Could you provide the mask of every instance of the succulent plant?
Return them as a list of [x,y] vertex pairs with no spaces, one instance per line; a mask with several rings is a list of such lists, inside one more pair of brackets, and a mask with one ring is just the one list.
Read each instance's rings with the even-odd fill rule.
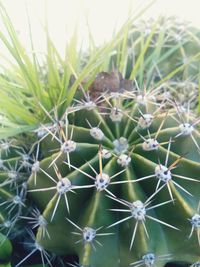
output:
[[[48,53],[45,65],[41,67],[34,56],[30,59],[21,45],[7,14],[0,2],[0,11],[11,41],[0,31],[0,37],[18,63],[18,67],[14,66],[14,73],[6,69],[0,77],[0,117],[1,121],[0,138],[0,266],[29,266],[33,267],[60,266],[98,267],[155,266],[160,267],[172,262],[193,267],[200,266],[200,134],[199,129],[200,119],[195,111],[197,105],[199,65],[197,53],[199,48],[198,31],[194,33],[192,29],[185,29],[186,25],[174,26],[174,19],[146,25],[152,29],[141,30],[140,25],[132,26],[131,19],[119,33],[123,33],[125,37],[119,37],[101,49],[96,49],[94,56],[86,55],[80,59],[75,47],[75,37],[66,53],[66,59],[62,61],[47,32]],[[194,40],[190,44],[190,36]]]
[[51,253],[58,255],[77,255],[79,260],[76,266],[89,266],[93,267],[108,266],[161,266],[170,261],[184,261],[191,264],[199,259],[200,239],[199,186],[200,162],[200,147],[199,118],[192,113],[189,108],[184,109],[171,100],[160,101],[160,88],[141,90],[133,83],[133,91],[109,92],[100,94],[96,100],[83,91],[78,90],[72,103],[59,118],[56,108],[50,112],[43,108],[49,119],[49,124],[43,124],[33,132],[14,139],[1,141],[1,207],[1,230],[8,236],[17,240],[22,232],[29,241],[25,242],[31,249],[28,255],[14,266],[22,266],[34,252],[40,252],[43,265],[51,265]]
[[[144,45],[144,43],[150,36],[150,43],[145,54],[146,62],[146,67],[150,68],[151,70],[147,72],[147,80],[151,79],[150,74],[159,79],[164,77],[177,67],[181,67],[183,63],[188,66],[177,73],[174,78],[183,80],[184,79],[191,79],[198,77],[199,63],[198,58],[192,62],[190,62],[191,57],[196,55],[199,51],[200,45],[199,40],[200,34],[199,30],[192,25],[191,22],[182,20],[176,17],[170,16],[172,17],[160,17],[156,22],[153,18],[145,21],[139,21],[135,24],[133,26],[129,33],[129,44],[128,44],[130,55],[137,58],[137,54],[140,54],[141,49]],[[127,64],[127,72],[131,73],[131,68],[129,69]],[[170,60],[166,60],[167,54],[170,58]],[[139,35],[139,37],[139,41],[135,42]]]

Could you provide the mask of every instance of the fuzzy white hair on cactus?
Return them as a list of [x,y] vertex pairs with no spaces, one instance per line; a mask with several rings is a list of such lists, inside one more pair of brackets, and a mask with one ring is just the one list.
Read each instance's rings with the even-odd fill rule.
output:
[[114,148],[114,152],[118,153],[116,154],[121,154],[127,152],[127,151],[129,147],[128,140],[124,137],[120,137],[120,138],[113,141]]
[[75,151],[76,149],[76,142],[75,142],[72,140],[66,140],[61,146],[60,152],[61,151],[63,153],[70,153]]
[[197,213],[194,214],[191,219],[189,219],[190,222],[192,226],[191,231],[189,237],[190,238],[192,237],[194,230],[196,230],[198,242],[198,243],[200,247],[200,201],[197,209]]
[[137,220],[140,221],[144,220],[146,215],[146,211],[145,206],[140,200],[137,200],[131,203],[131,208],[130,206],[132,216]]
[[100,174],[99,173],[96,177],[95,185],[98,191],[101,191],[106,189],[110,182],[110,178],[109,175],[108,175],[104,173]]
[[104,159],[109,159],[112,155],[110,151],[106,149],[102,149],[101,152],[103,160]]
[[131,157],[125,154],[122,154],[118,157],[117,162],[121,167],[127,167],[131,161]]
[[180,133],[184,136],[190,135],[194,130],[194,128],[191,124],[187,123],[185,123],[180,125],[179,124]]
[[93,240],[96,236],[96,230],[90,227],[84,227],[83,230],[83,237],[84,241],[88,242],[92,242]]
[[142,146],[143,150],[148,151],[157,150],[159,145],[158,141],[152,138],[148,138],[150,139],[146,139],[143,143]]
[[99,140],[103,140],[104,136],[104,134],[101,129],[97,127],[94,127],[90,129],[90,134],[94,139]]
[[166,183],[167,182],[169,182],[172,178],[171,171],[165,166],[160,164],[156,166],[155,169],[155,176],[162,181]]
[[153,121],[153,116],[150,114],[143,114],[143,115],[139,117],[138,123],[138,127],[142,129],[146,129],[150,127]]
[[110,119],[114,122],[121,122],[122,118],[123,118],[123,114],[121,110],[121,109],[114,107],[111,109],[110,116],[109,114]]

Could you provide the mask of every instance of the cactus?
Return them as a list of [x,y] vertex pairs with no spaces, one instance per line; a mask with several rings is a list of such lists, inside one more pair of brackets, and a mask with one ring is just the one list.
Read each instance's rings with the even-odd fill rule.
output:
[[[200,217],[198,204],[199,198],[199,187],[200,159],[199,155],[200,135],[198,128],[199,120],[189,109],[185,110],[180,108],[177,104],[170,101],[161,102],[157,100],[158,94],[160,98],[159,88],[150,89],[146,92],[135,89],[131,91],[103,93],[96,100],[78,91],[72,104],[58,121],[55,108],[51,113],[44,109],[51,122],[43,125],[19,142],[20,138],[1,142],[1,156],[2,160],[1,169],[1,228],[4,232],[7,226],[9,234],[16,231],[17,227],[30,224],[35,234],[30,229],[25,231],[30,238],[29,244],[32,249],[30,253],[38,251],[42,254],[42,260],[50,264],[49,251],[58,255],[78,255],[80,266],[135,266],[143,265],[148,266],[162,266],[171,260],[176,261],[181,260],[191,263],[199,260],[200,233],[199,226]],[[15,266],[20,267],[25,258]],[[30,176],[27,181],[28,172]]]
[[[152,33],[152,29],[155,28],[152,38],[150,38],[150,43],[144,56],[147,61],[145,62],[146,66],[151,69],[148,73],[146,78],[150,79],[149,75],[152,75],[159,79],[164,77],[172,71],[172,68],[179,67],[186,63],[190,61],[190,58],[199,52],[199,38],[200,34],[199,29],[194,28],[191,23],[187,21],[183,21],[175,17],[160,17],[155,24],[155,20],[151,19],[144,21],[140,21],[132,26],[129,35],[128,50],[131,57],[137,57],[137,54],[140,54],[141,48],[145,42]],[[190,79],[198,76],[199,62],[198,58],[189,64],[183,69],[176,74],[173,78],[181,80],[186,79]],[[131,66],[129,69],[129,63],[127,66],[127,74],[131,72]],[[166,60],[165,57],[169,53],[170,60]],[[136,43],[135,40],[139,40]]]
[[[0,140],[0,232],[0,261],[7,266],[72,266],[87,267],[134,266],[155,266],[160,267],[171,262],[199,266],[200,254],[200,177],[200,145],[199,118],[195,112],[196,105],[192,106],[186,95],[179,95],[186,90],[182,79],[193,85],[191,94],[197,96],[197,74],[192,77],[188,70],[171,79],[172,73],[166,83],[165,78],[168,73],[177,55],[171,62],[156,62],[156,69],[161,68],[163,74],[158,77],[153,74],[154,69],[138,70],[139,63],[149,66],[150,62],[149,57],[153,48],[140,50],[136,45],[134,49],[139,50],[138,59],[143,53],[146,57],[133,68],[133,61],[129,70],[131,58],[127,57],[127,66],[118,66],[118,60],[123,53],[109,57],[109,66],[113,65],[118,69],[112,72],[96,67],[97,78],[88,76],[79,78],[71,67],[72,78],[68,76],[68,94],[59,95],[52,91],[49,98],[46,87],[42,87],[35,105],[31,105],[35,91],[23,91],[22,117],[17,116],[20,112],[15,102],[11,102],[16,108],[16,114],[5,113],[7,106],[3,106],[1,113],[8,116],[2,120],[3,130],[17,118],[19,124],[25,121],[28,113],[31,121],[29,126],[14,129],[18,135]],[[39,80],[36,87],[48,83],[49,71],[55,75],[55,88],[60,86],[56,81],[65,76],[60,69],[57,74],[51,61],[50,66],[44,76],[38,71]],[[6,75],[1,77],[1,84],[11,87],[20,83],[15,74],[10,80]],[[156,60],[164,57],[156,50]],[[26,83],[34,88],[34,79]],[[24,60],[30,68],[31,64],[25,56]],[[10,92],[6,91],[5,96],[11,99]],[[50,100],[46,106],[43,98]]]

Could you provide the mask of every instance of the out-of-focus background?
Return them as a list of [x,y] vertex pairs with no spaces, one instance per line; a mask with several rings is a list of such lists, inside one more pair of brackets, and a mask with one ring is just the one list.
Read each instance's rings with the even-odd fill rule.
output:
[[[119,27],[126,19],[130,13],[135,11],[151,2],[150,0],[67,0],[2,0],[3,5],[5,6],[26,48],[29,48],[30,42],[27,18],[27,9],[30,17],[33,36],[35,45],[35,49],[37,53],[45,51],[45,40],[43,28],[45,15],[48,19],[49,30],[52,38],[56,46],[61,53],[64,51],[65,42],[71,35],[76,27],[77,27],[80,39],[80,45],[82,44],[85,49],[87,47],[88,39],[88,24],[96,44],[101,44],[112,37],[113,31]],[[200,28],[200,17],[199,13],[200,7],[200,0],[155,0],[155,2],[141,18],[147,19],[149,17],[155,18],[161,15],[165,15],[167,16],[174,15],[181,19],[189,21],[195,26]],[[0,53],[4,53],[2,45],[0,45]]]

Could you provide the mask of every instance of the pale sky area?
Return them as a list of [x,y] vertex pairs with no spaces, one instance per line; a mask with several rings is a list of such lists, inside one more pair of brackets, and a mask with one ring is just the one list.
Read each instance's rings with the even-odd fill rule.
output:
[[[80,36],[86,44],[88,39],[86,18],[87,16],[92,33],[97,44],[100,44],[112,37],[114,26],[116,28],[124,22],[128,16],[129,10],[138,10],[138,7],[150,2],[150,0],[69,0],[2,0],[2,2],[6,8],[10,16],[15,27],[19,33],[25,47],[28,47],[29,40],[26,14],[25,7],[27,4],[31,20],[32,30],[35,43],[35,48],[37,52],[43,52],[45,48],[45,44],[43,30],[41,25],[44,21],[45,7],[45,2],[48,9],[48,17],[50,34],[56,46],[62,53],[66,39],[71,35],[76,25],[78,25]],[[200,0],[157,0],[153,6],[146,12],[143,18],[151,17],[155,18],[160,15],[175,15],[183,19],[191,21],[196,26],[200,28]],[[0,30],[2,28],[0,22]],[[0,45],[1,51],[2,53],[2,49]]]

